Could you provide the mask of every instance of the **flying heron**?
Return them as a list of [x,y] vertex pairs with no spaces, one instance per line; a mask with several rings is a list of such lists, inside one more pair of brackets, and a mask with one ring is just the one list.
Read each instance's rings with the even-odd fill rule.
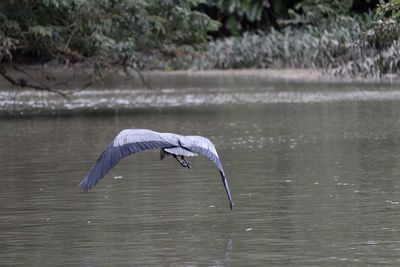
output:
[[233,204],[230,189],[221,163],[217,152],[212,142],[207,138],[200,136],[186,136],[170,133],[161,133],[146,129],[125,129],[119,133],[100,156],[97,161],[92,167],[88,173],[79,185],[82,190],[86,192],[96,185],[120,160],[128,155],[151,149],[161,149],[160,154],[160,160],[164,159],[166,155],[171,156],[177,160],[182,167],[187,168],[191,168],[191,164],[185,157],[197,156],[197,154],[203,155],[213,161],[220,173],[223,184],[232,210]]

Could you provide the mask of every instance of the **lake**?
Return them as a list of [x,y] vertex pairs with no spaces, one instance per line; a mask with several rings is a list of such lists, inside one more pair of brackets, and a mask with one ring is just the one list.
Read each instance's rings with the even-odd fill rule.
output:
[[[120,105],[132,105],[138,108],[121,114],[88,116],[45,116],[0,118],[0,168],[1,174],[0,201],[0,265],[7,266],[310,266],[399,265],[400,259],[400,90],[372,85],[299,84],[279,83],[271,87],[260,84],[254,88],[168,88],[148,89],[134,93],[122,92]],[[207,136],[215,143],[231,187],[235,206],[231,212],[217,169],[204,157],[191,158],[192,169],[183,169],[172,157],[159,161],[159,151],[148,151],[125,158],[89,193],[82,193],[77,186],[106,146],[120,130],[127,128],[149,128],[157,131]],[[139,105],[141,98],[147,105]]]

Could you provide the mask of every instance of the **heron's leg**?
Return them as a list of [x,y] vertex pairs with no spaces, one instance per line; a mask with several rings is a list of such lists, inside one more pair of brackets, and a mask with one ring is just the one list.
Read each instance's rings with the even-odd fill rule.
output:
[[172,156],[180,163],[182,167],[186,168],[190,168],[191,167],[189,163],[185,160],[183,156],[180,157],[182,158],[180,158],[175,155]]
[[191,167],[191,163],[187,160],[186,160],[184,156],[181,156],[181,160],[185,162],[186,166],[186,167],[190,169]]
[[165,158],[166,154],[164,150],[162,148],[160,151],[160,160],[163,160]]
[[181,164],[181,166],[186,168],[187,166],[185,162],[180,159],[180,158],[175,155],[172,156]]

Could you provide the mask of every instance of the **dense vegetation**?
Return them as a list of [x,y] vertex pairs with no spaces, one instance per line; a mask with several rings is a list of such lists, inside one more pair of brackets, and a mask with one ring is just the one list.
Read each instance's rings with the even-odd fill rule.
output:
[[392,0],[387,3],[380,2],[373,11],[363,12],[356,12],[353,1],[304,0],[288,10],[287,18],[276,20],[277,26],[264,31],[248,32],[236,37],[231,37],[214,40],[207,45],[207,49],[198,65],[202,67],[217,68],[236,68],[245,67],[268,68],[315,68],[322,69],[334,74],[349,76],[367,76],[380,77],[385,74],[394,73],[400,74],[400,0]]
[[43,63],[56,62],[60,64],[83,63],[92,67],[96,76],[117,66],[136,69],[239,68],[316,68],[343,75],[381,76],[387,73],[400,73],[400,0],[381,1],[371,0],[167,0],[1,0],[0,5],[0,74],[16,85],[26,85],[26,81],[18,81],[7,75],[5,65],[20,63]]

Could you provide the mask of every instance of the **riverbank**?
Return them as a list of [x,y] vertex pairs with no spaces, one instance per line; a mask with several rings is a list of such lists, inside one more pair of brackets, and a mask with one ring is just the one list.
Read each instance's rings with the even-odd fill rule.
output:
[[299,69],[287,68],[285,69],[228,69],[206,70],[167,71],[156,71],[144,72],[143,76],[149,79],[149,83],[154,82],[154,78],[158,76],[165,77],[178,77],[176,78],[186,77],[192,79],[214,77],[229,77],[234,79],[249,78],[258,78],[272,81],[273,82],[279,81],[294,82],[318,82],[341,83],[372,83],[381,84],[400,83],[400,76],[395,74],[389,74],[379,78],[369,77],[347,77],[329,74],[326,71],[313,69]]
[[[305,83],[309,82],[334,83],[364,83],[387,84],[395,84],[400,83],[400,76],[395,74],[389,74],[379,78],[369,77],[353,77],[333,75],[323,70],[311,69],[297,69],[293,68],[277,69],[224,69],[202,70],[187,70],[165,71],[156,70],[152,71],[143,71],[139,74],[133,71],[129,73],[120,71],[116,71],[102,79],[92,80],[93,76],[90,69],[85,68],[84,66],[64,67],[60,66],[43,68],[36,66],[20,66],[24,73],[10,69],[6,72],[17,79],[24,79],[32,82],[32,76],[34,79],[32,84],[44,84],[49,86],[56,85],[56,89],[68,91],[72,91],[83,90],[87,88],[104,88],[108,89],[112,88],[129,87],[133,89],[160,87],[187,86],[205,85],[210,86],[217,86],[232,85],[236,83],[239,85],[251,85],[254,83],[267,82],[298,82]],[[8,81],[0,76],[0,90],[15,90],[19,92],[20,88],[14,86]],[[90,83],[90,86],[84,86]]]
[[[128,76],[121,73],[115,73],[104,79],[82,89],[88,78],[88,71],[83,71],[71,73],[61,68],[53,68],[50,76],[57,81],[64,81],[64,86],[58,87],[68,98],[53,92],[11,86],[5,79],[1,80],[0,87],[0,116],[65,115],[104,114],[115,114],[134,113],[139,110],[148,109],[198,108],[237,105],[250,105],[254,103],[272,104],[277,103],[310,103],[333,102],[351,100],[363,101],[400,99],[399,83],[398,79],[348,79],[335,77],[316,70],[305,69],[263,70],[250,70],[176,71],[170,72],[160,71],[142,72],[141,79],[137,73]],[[27,71],[31,77],[35,77],[37,83],[46,83],[46,77],[42,77],[38,69],[33,68]]]
[[[161,71],[157,70],[140,72],[140,77],[138,72],[132,72],[128,74],[124,72],[116,72],[102,80],[99,79],[88,87],[131,86],[135,89],[145,87],[163,87],[199,84],[209,84],[211,87],[213,82],[218,82],[218,85],[222,85],[221,82],[230,85],[234,81],[242,84],[250,83],[256,79],[274,82],[279,81],[296,82],[344,82],[361,81],[364,79],[352,79],[333,76],[318,70],[308,69],[225,69],[223,70],[219,69],[217,70],[189,70]],[[57,86],[62,90],[77,90],[89,81],[91,75],[90,70],[82,67],[74,68],[68,68],[58,67],[52,68],[46,67],[44,76],[42,68],[34,66],[23,66],[25,74],[11,69],[6,72],[20,80],[22,78],[27,80],[34,76],[35,81],[32,84],[47,84],[49,76],[63,84],[63,86]],[[13,85],[4,78],[0,78],[0,90],[12,89]],[[396,79],[376,79],[368,78],[368,82],[392,82]],[[216,80],[208,80],[208,78],[220,78]]]

